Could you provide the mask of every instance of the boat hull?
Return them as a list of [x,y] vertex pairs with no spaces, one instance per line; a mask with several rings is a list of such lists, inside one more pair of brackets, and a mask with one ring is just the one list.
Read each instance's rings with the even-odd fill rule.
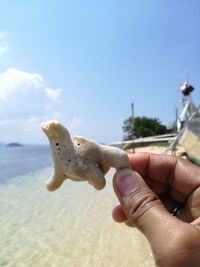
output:
[[187,124],[179,140],[179,144],[185,149],[189,157],[193,158],[200,161],[200,117],[196,117],[191,120],[192,121],[187,122]]

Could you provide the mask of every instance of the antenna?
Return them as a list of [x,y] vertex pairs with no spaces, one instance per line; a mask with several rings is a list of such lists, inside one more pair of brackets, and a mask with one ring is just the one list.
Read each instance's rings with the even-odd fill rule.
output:
[[189,83],[189,76],[187,70],[186,69],[184,70],[185,82]]
[[179,86],[180,86],[184,83],[188,83],[189,85],[189,75],[187,70],[185,68],[183,72],[183,74],[182,72],[179,76]]

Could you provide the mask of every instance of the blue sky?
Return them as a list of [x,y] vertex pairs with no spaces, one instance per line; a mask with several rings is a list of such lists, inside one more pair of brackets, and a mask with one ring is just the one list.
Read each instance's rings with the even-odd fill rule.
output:
[[173,123],[175,116],[175,108],[180,106],[179,101],[180,97],[179,86],[187,73],[190,81],[196,88],[192,98],[196,104],[200,104],[200,0],[155,0],[149,1],[145,0],[125,1],[113,0],[91,1],[87,0],[51,1],[0,0],[0,141],[5,142],[17,141],[25,143],[47,143],[46,138],[40,129],[40,122],[52,119],[57,119],[63,122],[72,134],[82,135],[100,142],[110,142],[119,140],[123,138],[122,126],[124,121],[130,114],[131,101],[135,103],[135,115],[159,118],[166,125]]

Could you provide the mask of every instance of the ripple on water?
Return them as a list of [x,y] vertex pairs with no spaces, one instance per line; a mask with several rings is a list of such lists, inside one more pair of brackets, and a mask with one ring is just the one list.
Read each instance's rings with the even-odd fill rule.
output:
[[71,181],[66,181],[62,187],[57,191],[50,193],[46,190],[44,183],[51,173],[51,169],[44,169],[44,170],[33,172],[15,179],[6,184],[0,186],[0,227],[1,231],[0,248],[0,266],[21,267],[26,266],[48,266],[58,267],[63,266],[78,267],[82,266],[87,267],[100,267],[104,266],[115,267],[125,266],[150,267],[154,266],[150,249],[146,241],[137,230],[131,230],[126,227],[114,223],[111,216],[112,209],[117,202],[116,198],[112,190],[111,179],[113,173],[113,169],[107,176],[107,185],[105,189],[101,191],[96,191],[88,183],[75,183]]

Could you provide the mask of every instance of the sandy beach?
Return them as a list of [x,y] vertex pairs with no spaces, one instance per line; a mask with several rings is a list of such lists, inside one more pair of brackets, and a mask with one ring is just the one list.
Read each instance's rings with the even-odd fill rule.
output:
[[139,231],[114,222],[111,215],[112,210],[117,201],[112,189],[112,177],[114,173],[113,168],[107,175],[107,184],[105,189],[101,191],[96,191],[88,183],[75,183],[70,181],[66,181],[63,187],[58,191],[51,193],[47,191],[44,184],[46,179],[51,173],[52,169],[46,169],[29,175],[18,177],[13,181],[0,187],[0,227],[1,231],[0,248],[0,266],[19,267],[36,266],[60,267],[64,266],[75,267],[100,267],[104,266],[115,267],[153,267],[154,265],[150,248],[146,240]]

